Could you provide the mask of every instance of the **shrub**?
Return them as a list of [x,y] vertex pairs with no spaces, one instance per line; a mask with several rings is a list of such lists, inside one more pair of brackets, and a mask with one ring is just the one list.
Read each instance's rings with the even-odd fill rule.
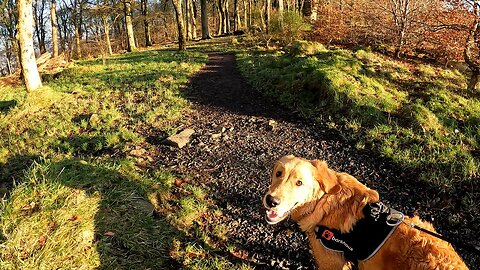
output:
[[280,17],[278,13],[273,15],[270,22],[268,32],[268,38],[273,40],[277,42],[282,46],[287,46],[291,45],[294,41],[302,38],[306,31],[310,30],[311,26],[310,24],[306,23],[302,15],[296,12],[291,11],[287,11],[282,14],[284,15]]

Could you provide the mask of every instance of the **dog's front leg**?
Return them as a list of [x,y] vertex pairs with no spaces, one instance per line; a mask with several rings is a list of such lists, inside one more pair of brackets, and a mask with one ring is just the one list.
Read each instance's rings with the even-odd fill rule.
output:
[[313,232],[311,233],[307,233],[309,240],[311,249],[316,262],[317,268],[321,270],[352,270],[352,265],[344,259],[343,255],[339,252],[332,251],[325,248],[316,237],[315,233]]

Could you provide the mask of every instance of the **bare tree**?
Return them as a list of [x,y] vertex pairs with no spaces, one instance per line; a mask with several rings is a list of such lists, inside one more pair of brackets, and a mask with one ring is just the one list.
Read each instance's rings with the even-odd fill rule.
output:
[[234,18],[234,31],[237,31],[242,27],[241,22],[239,11],[239,7],[238,9],[239,3],[238,5],[238,0],[234,0],[234,10],[233,14]]
[[[115,22],[119,17],[121,13],[121,9],[116,5],[107,0],[103,0],[103,1],[94,6],[90,8],[90,12],[93,16],[101,18],[104,40],[104,44],[106,47],[108,54],[111,55],[113,54],[111,42],[110,37],[111,22]],[[103,46],[101,41],[100,43],[102,47]]]
[[18,17],[17,32],[17,36],[20,47],[20,61],[22,70],[23,78],[27,91],[32,91],[42,87],[41,79],[37,67],[34,50],[33,39],[33,27],[34,21],[32,0],[17,0]]
[[145,39],[145,45],[146,47],[154,45],[153,44],[151,36],[151,30],[148,17],[148,4],[147,0],[141,0],[141,10],[143,18],[144,27]]
[[[248,18],[250,17],[248,17],[247,0],[242,0],[243,6],[243,10],[244,20],[245,28],[247,29],[250,25]],[[248,3],[250,3],[250,0],[248,0]]]
[[5,44],[5,50],[7,69],[9,73],[13,73],[16,67],[19,67],[20,59],[18,46],[18,42],[16,38],[17,29],[18,13],[16,5],[14,0],[4,0],[2,6],[0,10],[0,27]]
[[40,51],[42,54],[46,52],[46,25],[44,12],[46,7],[46,0],[35,0],[33,3],[34,16],[35,20],[35,34],[36,34],[39,47]]
[[72,10],[71,15],[71,19],[73,24],[74,30],[75,46],[76,58],[79,59],[82,57],[81,44],[81,18],[83,14],[82,13],[82,5],[81,0],[73,0],[71,9]]
[[134,34],[132,19],[132,9],[131,11],[132,0],[124,0],[124,9],[125,23],[127,35],[127,51],[131,52],[136,51],[135,39]]
[[186,50],[186,34],[185,27],[183,19],[182,9],[181,2],[183,0],[172,0],[172,3],[174,7],[176,19],[177,23],[178,35],[179,50],[182,51]]
[[187,40],[192,40],[192,28],[190,20],[190,1],[192,0],[185,0],[185,13],[184,11],[186,29]]
[[284,8],[284,0],[278,0],[278,14],[281,20],[283,18]]
[[197,9],[194,1],[192,1],[189,6],[187,11],[189,15],[188,17],[190,21],[189,26],[190,26],[189,31],[190,32],[189,34],[190,38],[194,40],[197,39],[197,25],[196,21],[197,15]]
[[200,0],[201,10],[201,16],[202,34],[202,39],[209,39],[211,38],[209,30],[208,8],[207,4],[207,0]]
[[218,35],[227,34],[230,32],[229,11],[229,4],[228,0],[218,0],[216,3],[219,16],[219,22]]
[[215,1],[215,5],[218,13],[218,26],[217,35],[219,35],[223,34],[223,30],[224,22],[223,24],[224,19],[223,8],[223,4],[222,0],[213,0]]
[[51,0],[50,11],[51,18],[52,36],[52,43],[53,57],[57,57],[58,55],[58,30],[56,15],[56,0]]
[[423,14],[428,13],[429,7],[433,2],[429,0],[390,0],[378,6],[393,20],[393,29],[391,29],[395,34],[395,57],[400,57],[402,50],[406,44],[407,40],[414,30],[416,31],[424,25],[419,18]]
[[272,6],[271,0],[266,0],[265,5],[265,20],[266,30],[268,34],[270,24],[271,10],[271,4]]
[[469,34],[465,45],[464,54],[464,60],[468,65],[471,71],[471,76],[468,85],[468,90],[473,91],[480,91],[480,20],[480,0],[475,0],[471,1],[474,18],[472,26],[470,28]]

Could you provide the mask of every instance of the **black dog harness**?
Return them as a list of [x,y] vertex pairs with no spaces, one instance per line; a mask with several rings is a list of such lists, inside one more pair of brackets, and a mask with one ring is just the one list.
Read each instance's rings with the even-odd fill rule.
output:
[[315,229],[317,237],[325,248],[338,252],[343,252],[346,260],[356,262],[366,260],[372,257],[378,251],[400,223],[404,220],[404,215],[400,212],[388,207],[380,202],[366,204],[363,211],[365,218],[358,220],[351,231],[347,233],[342,233],[338,230],[329,228],[321,225]]

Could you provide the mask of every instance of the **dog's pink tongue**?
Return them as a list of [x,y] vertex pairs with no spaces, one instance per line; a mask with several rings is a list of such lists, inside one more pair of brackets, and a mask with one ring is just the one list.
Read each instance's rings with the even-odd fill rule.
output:
[[271,209],[267,210],[267,214],[270,219],[274,219],[278,217],[277,213],[273,210],[269,210]]

